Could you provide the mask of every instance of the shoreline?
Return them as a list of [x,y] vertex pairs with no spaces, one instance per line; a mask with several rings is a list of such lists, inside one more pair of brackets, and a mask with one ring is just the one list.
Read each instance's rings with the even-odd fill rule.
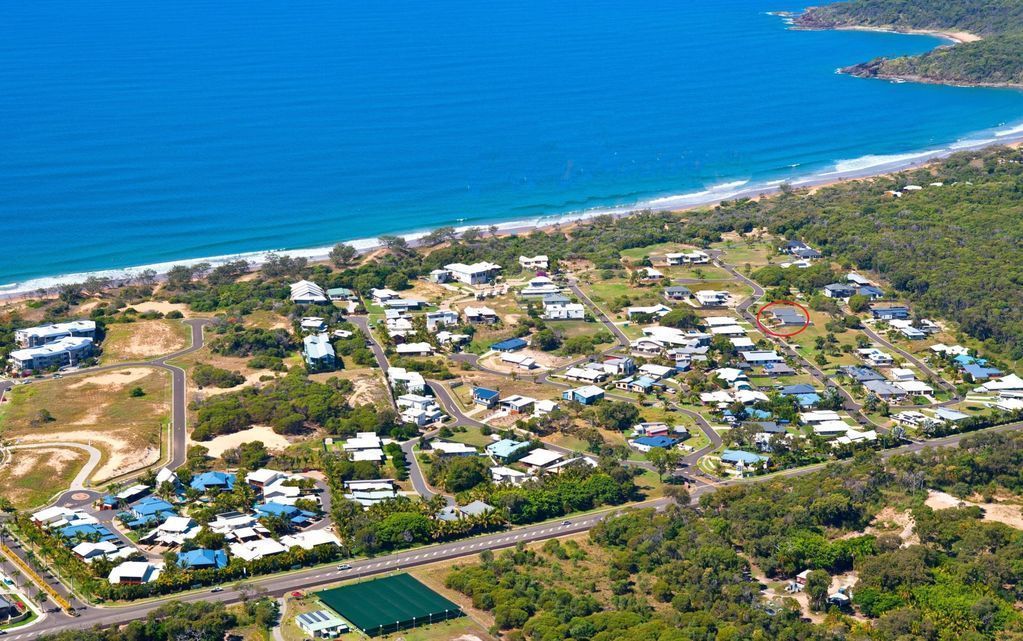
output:
[[[550,230],[563,225],[581,222],[604,215],[620,218],[644,212],[681,212],[713,206],[723,201],[744,198],[758,198],[778,193],[783,185],[795,188],[820,188],[846,181],[884,176],[920,167],[962,151],[973,151],[995,146],[1023,145],[1023,123],[977,132],[983,137],[962,139],[944,147],[904,153],[868,155],[834,162],[832,171],[822,171],[786,180],[774,180],[752,184],[744,180],[721,183],[698,191],[652,198],[629,205],[605,207],[554,214],[526,220],[520,219],[487,224],[463,225],[455,228],[458,233],[474,227],[485,230],[490,226],[497,227],[497,235],[515,235],[540,230]],[[269,254],[305,258],[312,262],[328,260],[332,245],[307,248],[269,249],[106,269],[33,278],[22,282],[0,284],[0,301],[8,302],[35,297],[41,292],[52,293],[61,285],[81,282],[90,277],[108,277],[117,285],[124,285],[146,269],[156,271],[158,281],[175,265],[191,265],[207,262],[214,266],[242,259],[248,260],[253,267],[261,265]],[[362,255],[381,248],[377,237],[337,241],[352,246]],[[395,234],[404,238],[413,246],[419,246],[417,241],[431,232],[434,228]]]
[[[511,235],[552,230],[563,225],[582,222],[604,215],[620,218],[645,212],[682,212],[714,206],[724,201],[745,198],[759,198],[779,193],[783,184],[798,189],[818,189],[847,181],[887,176],[904,171],[918,168],[962,151],[973,151],[996,146],[1023,145],[1023,123],[1001,130],[990,130],[984,138],[961,140],[942,148],[888,155],[870,155],[834,162],[834,169],[787,180],[776,180],[752,185],[747,181],[735,181],[716,185],[700,191],[654,198],[627,206],[598,208],[540,217],[530,220],[515,220],[493,223],[498,235]],[[172,266],[208,262],[214,266],[242,259],[248,260],[253,267],[261,265],[269,254],[307,258],[311,263],[329,259],[331,245],[308,248],[272,249],[179,260],[120,268],[105,269],[30,279],[23,282],[0,285],[0,301],[10,302],[35,297],[42,291],[50,295],[61,285],[81,282],[90,277],[108,277],[117,285],[126,284],[144,270],[152,269],[157,272],[157,281],[161,280]],[[353,246],[361,256],[381,248],[378,237],[337,241]],[[432,229],[397,234],[416,248],[419,240],[430,233]],[[459,233],[471,228],[487,230],[488,224],[456,226]]]
[[[962,31],[948,31],[917,29],[905,29],[894,27],[878,27],[849,25],[833,27],[829,30],[845,31],[860,31],[884,33],[929,36],[944,39],[956,44],[961,44],[979,41],[983,38],[973,33]],[[805,27],[795,26],[794,30],[827,30],[829,29],[816,29],[812,27]]]

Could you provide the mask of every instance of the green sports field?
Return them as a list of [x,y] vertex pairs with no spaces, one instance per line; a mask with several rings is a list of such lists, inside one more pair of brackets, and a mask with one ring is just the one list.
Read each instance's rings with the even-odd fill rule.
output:
[[408,574],[401,574],[354,584],[316,593],[321,601],[367,635],[374,636],[462,616],[462,612],[456,604],[433,591]]

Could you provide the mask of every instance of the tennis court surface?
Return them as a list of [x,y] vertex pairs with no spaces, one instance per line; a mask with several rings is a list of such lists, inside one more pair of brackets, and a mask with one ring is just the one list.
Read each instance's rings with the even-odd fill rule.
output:
[[317,596],[322,602],[369,636],[375,636],[463,616],[459,606],[430,589],[408,574],[399,574],[393,576],[367,581],[319,592]]

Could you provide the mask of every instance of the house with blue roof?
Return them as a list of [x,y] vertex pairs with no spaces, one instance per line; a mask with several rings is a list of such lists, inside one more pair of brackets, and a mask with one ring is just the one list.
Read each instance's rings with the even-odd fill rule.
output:
[[636,450],[643,452],[648,452],[654,448],[670,449],[677,443],[676,439],[666,436],[644,436],[632,440],[631,443]]
[[178,555],[178,565],[184,569],[196,570],[207,569],[219,569],[227,566],[228,562],[227,554],[222,550],[200,549],[195,549],[187,552],[183,552]]
[[971,376],[974,381],[982,381],[994,377],[1000,376],[1002,372],[996,368],[986,366],[978,362],[975,362],[960,366],[963,372]]
[[763,455],[742,450],[733,450],[729,449],[723,451],[720,458],[722,462],[742,468],[761,465],[769,460],[769,457]]
[[490,444],[485,447],[486,453],[493,458],[498,459],[504,462],[512,462],[530,450],[531,443],[528,441],[518,441],[510,439],[504,439]]
[[615,387],[621,389],[637,393],[651,393],[658,382],[649,376],[639,376],[637,377],[631,376],[615,382]]
[[808,384],[796,384],[782,387],[779,391],[780,395],[794,398],[801,408],[807,408],[815,406],[822,400],[820,396],[812,386]]
[[938,407],[935,412],[936,417],[948,422],[956,423],[968,419],[969,415],[955,410],[943,407]]
[[217,471],[211,471],[209,472],[204,472],[194,475],[190,483],[190,487],[202,493],[207,493],[213,490],[229,491],[233,489],[236,481],[236,475],[232,473],[221,472]]
[[327,371],[335,369],[336,365],[336,355],[333,347],[327,334],[322,333],[307,336],[303,338],[303,349],[302,354],[306,364],[310,371]]
[[256,505],[253,509],[258,518],[273,517],[277,517],[285,519],[294,525],[302,527],[312,522],[317,516],[313,513],[302,510],[295,506],[274,502],[268,502],[262,504]]
[[523,338],[510,338],[490,345],[491,350],[502,352],[513,352],[524,348],[529,344]]
[[574,389],[566,390],[562,393],[562,400],[574,401],[584,405],[590,405],[596,403],[604,398],[604,390],[595,386],[590,385]]
[[130,506],[128,511],[119,515],[122,522],[129,528],[135,528],[160,522],[169,517],[177,515],[173,505],[163,499],[153,496],[148,496]]
[[839,369],[844,373],[857,382],[862,383],[869,381],[884,381],[885,377],[870,368],[858,366],[844,366]]
[[103,541],[110,541],[117,540],[117,536],[104,526],[99,524],[88,523],[84,524],[70,525],[58,530],[58,534],[63,538],[70,540],[81,539]]
[[472,391],[472,398],[474,403],[489,408],[493,408],[498,402],[500,395],[500,391],[487,388],[479,387],[474,387]]
[[886,304],[888,305],[875,304],[870,307],[871,314],[874,319],[883,320],[901,320],[908,319],[911,314],[910,309],[903,305],[896,305]]
[[783,386],[779,391],[780,394],[784,396],[792,396],[800,394],[807,394],[814,393],[815,389],[812,385],[803,383],[805,384],[798,384]]
[[820,395],[816,393],[811,393],[809,394],[799,394],[791,395],[796,401],[800,408],[811,408],[816,406],[820,403],[822,399]]

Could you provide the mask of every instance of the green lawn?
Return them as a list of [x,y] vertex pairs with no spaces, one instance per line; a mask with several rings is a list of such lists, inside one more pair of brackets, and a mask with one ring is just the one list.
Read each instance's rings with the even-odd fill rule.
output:
[[484,435],[479,427],[469,426],[464,428],[465,432],[459,431],[453,431],[452,435],[441,440],[445,440],[461,443],[482,449],[494,441],[490,436]]

